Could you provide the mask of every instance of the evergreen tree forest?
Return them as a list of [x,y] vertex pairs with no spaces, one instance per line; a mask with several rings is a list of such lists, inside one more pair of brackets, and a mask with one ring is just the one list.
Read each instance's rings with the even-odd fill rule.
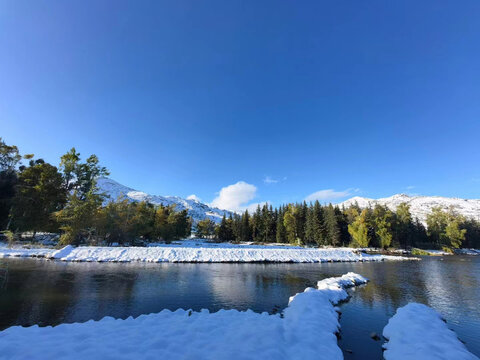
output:
[[32,233],[41,232],[60,233],[59,245],[74,244],[139,244],[161,240],[168,242],[175,239],[182,239],[189,236],[191,232],[192,221],[186,210],[176,211],[174,206],[155,206],[146,202],[131,202],[124,199],[110,199],[99,191],[96,185],[96,179],[109,174],[107,169],[99,163],[97,156],[91,155],[83,162],[79,153],[73,148],[61,157],[58,167],[48,163],[32,154],[21,155],[17,147],[8,145],[0,137],[0,228],[9,240],[19,239],[19,235],[27,232]]
[[7,145],[0,137],[0,230],[10,239],[18,239],[21,233],[47,232],[60,234],[59,244],[126,244],[139,245],[150,242],[183,239],[191,235],[193,224],[195,236],[219,241],[266,243],[279,243],[303,246],[340,246],[390,248],[480,248],[480,222],[465,218],[451,210],[433,209],[426,219],[427,227],[412,217],[408,204],[402,203],[394,210],[378,205],[372,208],[361,208],[355,204],[347,208],[317,202],[288,204],[274,208],[270,205],[258,206],[252,214],[248,211],[223,217],[219,225],[208,219],[193,223],[186,210],[177,211],[174,206],[156,206],[147,202],[134,202],[123,199],[110,199],[97,188],[96,179],[110,174],[94,154],[82,161],[80,154],[73,148],[61,157],[58,166],[48,163],[32,154],[21,155],[17,146]]
[[258,206],[255,212],[250,215],[248,211],[223,218],[220,224],[216,226],[215,233],[211,232],[210,237],[214,236],[221,241],[251,242],[260,243],[282,243],[294,245],[317,246],[333,246],[389,248],[399,248],[408,249],[413,247],[428,248],[458,248],[463,247],[480,248],[480,222],[464,218],[452,210],[444,211],[440,208],[435,208],[427,218],[428,230],[417,219],[413,219],[407,204],[401,203],[394,212],[384,206],[378,205],[372,208],[360,209],[357,204],[345,209],[331,204],[322,205],[317,201],[309,204],[301,203],[284,205],[274,209],[269,205]]

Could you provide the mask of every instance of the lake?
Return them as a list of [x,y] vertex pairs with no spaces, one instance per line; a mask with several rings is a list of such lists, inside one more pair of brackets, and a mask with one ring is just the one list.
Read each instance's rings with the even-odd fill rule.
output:
[[1,267],[8,267],[8,280],[5,287],[0,290],[0,329],[15,325],[27,326],[36,324],[43,326],[100,319],[106,316],[120,318],[158,312],[164,309],[174,310],[180,308],[198,310],[205,308],[214,311],[224,308],[242,310],[251,309],[258,312],[273,312],[286,308],[289,297],[324,278],[341,275],[351,270],[370,279],[370,284],[351,290],[352,298],[341,306],[341,338],[339,342],[346,359],[382,359],[381,341],[373,341],[369,335],[373,332],[381,334],[384,327],[397,308],[413,301],[424,303],[439,311],[471,352],[480,357],[480,257],[456,256],[423,257],[421,261],[301,264],[248,264],[108,263],[71,263],[33,259],[0,259]]

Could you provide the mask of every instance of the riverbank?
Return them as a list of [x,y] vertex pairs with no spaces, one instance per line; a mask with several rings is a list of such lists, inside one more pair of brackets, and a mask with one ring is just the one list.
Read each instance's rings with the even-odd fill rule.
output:
[[74,247],[69,245],[59,250],[44,248],[34,248],[26,249],[22,248],[12,249],[5,247],[0,247],[0,257],[36,257],[64,261],[87,262],[151,262],[155,263],[168,262],[203,263],[242,263],[261,262],[284,263],[311,263],[334,262],[380,261],[389,260],[409,260],[417,258],[385,255],[373,255],[351,248],[305,248],[292,246],[235,244],[225,243],[210,243],[190,241],[186,242],[147,247],[104,247],[86,246]]

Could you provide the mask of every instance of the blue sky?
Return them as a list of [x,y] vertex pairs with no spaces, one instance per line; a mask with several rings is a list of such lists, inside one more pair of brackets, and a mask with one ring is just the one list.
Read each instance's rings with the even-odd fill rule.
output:
[[33,153],[53,163],[73,145],[85,156],[94,152],[111,171],[111,177],[128,186],[154,194],[186,196],[194,194],[204,201],[235,208],[262,201],[278,203],[318,198],[323,201],[339,201],[350,196],[385,197],[401,192],[480,199],[480,1],[300,1],[25,1],[17,0],[0,2],[0,135],[8,144],[17,144],[24,153]]

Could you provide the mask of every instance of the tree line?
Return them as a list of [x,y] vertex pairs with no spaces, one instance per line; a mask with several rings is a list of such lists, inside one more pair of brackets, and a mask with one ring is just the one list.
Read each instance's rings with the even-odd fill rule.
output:
[[393,211],[382,205],[361,209],[356,203],[347,208],[331,205],[322,205],[317,201],[309,204],[305,202],[285,205],[275,208],[267,204],[258,207],[252,215],[248,211],[228,217],[224,216],[218,226],[206,218],[197,224],[197,236],[215,238],[221,241],[254,242],[259,243],[288,243],[294,245],[371,247],[384,248],[439,248],[480,247],[480,222],[465,218],[451,210],[445,211],[437,206],[427,217],[428,229],[417,219],[413,218],[408,204],[402,203]]
[[108,170],[100,164],[97,155],[91,155],[83,162],[74,147],[61,157],[58,168],[40,158],[36,159],[33,154],[21,155],[17,147],[13,145],[7,145],[0,137],[0,228],[11,240],[25,232],[42,232],[61,233],[60,244],[140,243],[161,240],[167,241],[184,238],[190,235],[192,222],[186,210],[176,211],[174,206],[157,206],[144,202],[130,202],[124,199],[110,199],[97,188],[96,183],[97,178],[109,175]]

